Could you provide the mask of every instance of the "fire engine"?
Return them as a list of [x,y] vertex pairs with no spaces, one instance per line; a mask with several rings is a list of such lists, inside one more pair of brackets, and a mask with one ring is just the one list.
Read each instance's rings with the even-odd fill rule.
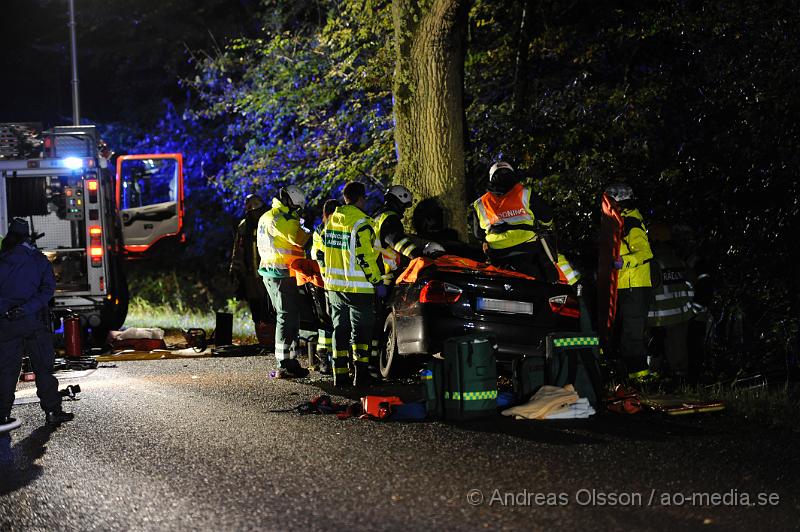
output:
[[107,151],[99,151],[95,126],[57,126],[38,135],[29,124],[0,125],[0,227],[4,231],[12,218],[19,217],[28,221],[37,245],[53,264],[57,285],[54,301],[54,318],[59,319],[70,313],[77,314],[96,339],[104,339],[107,331],[121,327],[127,315],[129,295],[125,272],[125,260],[143,256],[157,241],[168,238],[183,238],[183,159],[180,153],[113,156]]

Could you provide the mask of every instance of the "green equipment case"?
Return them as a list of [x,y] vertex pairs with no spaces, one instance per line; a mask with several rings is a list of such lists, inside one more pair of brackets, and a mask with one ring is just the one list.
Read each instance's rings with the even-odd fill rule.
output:
[[445,419],[454,421],[472,419],[496,415],[497,385],[497,373],[494,341],[484,336],[470,335],[450,338],[444,341],[443,395]]
[[546,345],[547,384],[558,386],[572,384],[580,397],[587,398],[591,404],[596,406],[598,402],[602,397],[602,387],[598,356],[600,342],[599,337],[591,333],[552,333],[547,336]]

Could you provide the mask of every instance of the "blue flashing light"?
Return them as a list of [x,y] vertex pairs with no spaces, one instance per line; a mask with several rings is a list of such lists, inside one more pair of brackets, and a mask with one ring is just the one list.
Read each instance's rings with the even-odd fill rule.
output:
[[69,169],[74,170],[81,169],[83,166],[83,162],[81,158],[75,157],[68,157],[62,160],[65,167]]

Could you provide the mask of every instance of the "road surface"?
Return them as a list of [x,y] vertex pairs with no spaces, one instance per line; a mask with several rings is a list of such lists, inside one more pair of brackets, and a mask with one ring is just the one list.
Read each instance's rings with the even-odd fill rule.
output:
[[[651,416],[626,417],[607,415],[588,421],[537,422],[502,419],[459,425],[436,422],[393,423],[269,411],[292,407],[330,389],[327,381],[270,381],[265,377],[275,363],[268,357],[121,362],[75,381],[83,388],[80,401],[64,403],[78,417],[54,431],[43,427],[43,416],[36,402],[15,407],[14,414],[25,423],[3,442],[0,470],[0,530],[435,530],[518,529],[535,530],[791,530],[800,524],[799,436],[793,431],[764,428],[727,414],[667,419]],[[407,382],[389,389],[410,399],[418,393],[419,387]],[[31,384],[21,384],[17,397],[32,397]]]

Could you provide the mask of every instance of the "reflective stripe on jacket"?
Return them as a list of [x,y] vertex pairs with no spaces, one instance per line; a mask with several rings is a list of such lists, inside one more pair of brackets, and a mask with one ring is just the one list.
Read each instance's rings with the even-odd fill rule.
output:
[[260,263],[259,274],[270,276],[271,271],[278,272],[277,276],[290,275],[289,266],[296,259],[305,257],[304,248],[311,235],[301,226],[299,217],[275,197],[272,202],[272,208],[262,215],[258,222],[257,245],[260,257]]
[[559,253],[558,258],[557,266],[560,272],[563,281],[571,285],[576,283],[580,280],[581,276],[580,272],[574,269],[568,260],[563,254]]
[[324,280],[326,289],[339,292],[358,293],[374,293],[374,286],[383,282],[384,265],[381,258],[380,247],[372,219],[354,205],[345,205],[337,208],[326,224],[323,235],[325,271]]
[[394,271],[399,267],[402,259],[401,254],[413,260],[418,255],[415,251],[417,247],[415,242],[408,238],[404,232],[397,234],[383,235],[384,223],[392,217],[398,218],[395,227],[402,228],[402,221],[400,221],[400,215],[394,211],[387,210],[379,213],[375,220],[375,229],[380,242],[383,259],[387,271]]
[[490,192],[486,193],[473,203],[481,229],[485,232],[485,240],[491,249],[504,249],[528,242],[534,241],[538,238],[534,225],[536,221],[531,206],[531,189],[518,183],[505,194],[498,196]]
[[694,296],[693,288],[686,278],[686,266],[674,253],[671,249],[666,248],[657,248],[654,260],[657,265],[654,269],[653,290],[654,296],[648,314],[648,326],[657,327],[670,326],[690,320],[694,315],[692,300]]
[[323,232],[324,234],[324,224],[320,224],[313,233],[312,237],[311,258],[319,264],[320,274],[324,276],[325,272],[324,253]]
[[646,287],[651,287],[650,267],[649,263],[653,256],[641,214],[637,209],[627,209],[621,212],[624,222],[623,236],[620,247],[620,257],[623,262],[623,267],[619,271],[617,285],[619,289]]

